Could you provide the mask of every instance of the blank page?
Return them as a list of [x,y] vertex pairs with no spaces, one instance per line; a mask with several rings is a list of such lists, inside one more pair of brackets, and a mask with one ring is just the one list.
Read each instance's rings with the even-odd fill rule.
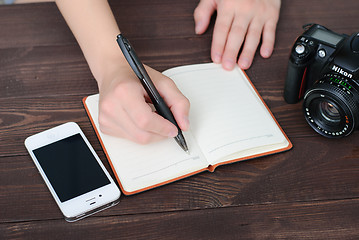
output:
[[181,147],[177,144],[173,138],[168,139],[158,142],[146,145],[140,145],[128,140],[103,134],[99,129],[98,118],[98,113],[99,95],[98,94],[87,97],[86,104],[88,110],[96,127],[108,156],[123,188],[126,192],[131,192],[146,188],[167,181],[175,179],[207,167],[208,163],[200,151],[192,135],[184,132],[184,135],[190,151],[190,155],[184,152]]
[[[242,156],[239,152],[246,150],[247,154],[256,154],[246,149],[253,149],[263,146],[268,146],[278,144],[289,145],[283,134],[242,71],[238,67],[231,71],[227,71],[217,64],[210,63],[178,67],[165,71],[164,74],[172,78],[185,96],[189,99],[191,104],[190,113],[190,117],[191,131],[208,161],[213,165],[221,161],[231,160],[226,156],[230,156],[231,159]],[[269,150],[265,148],[259,150],[265,152]],[[237,157],[234,153],[239,153]]]

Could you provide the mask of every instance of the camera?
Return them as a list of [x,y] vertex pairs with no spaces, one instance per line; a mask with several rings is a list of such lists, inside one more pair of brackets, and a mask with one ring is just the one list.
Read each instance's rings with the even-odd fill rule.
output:
[[336,138],[347,136],[358,128],[359,114],[359,33],[355,33],[350,36],[345,34],[339,34],[334,32],[319,24],[312,24],[303,26],[305,32],[297,38],[292,48],[290,56],[284,90],[284,98],[287,103],[296,103],[303,98],[303,110],[305,118],[309,125],[317,132],[325,137]]

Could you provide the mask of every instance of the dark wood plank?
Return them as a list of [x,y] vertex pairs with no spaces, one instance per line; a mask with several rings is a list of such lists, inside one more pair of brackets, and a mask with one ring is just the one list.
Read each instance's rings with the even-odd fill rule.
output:
[[[9,98],[29,96],[43,96],[77,94],[82,94],[85,96],[89,93],[97,89],[97,85],[78,46],[74,45],[67,45],[63,46],[46,46],[27,48],[18,48],[0,49],[0,54],[2,56],[2,67],[0,70],[0,76],[2,88],[0,88],[0,98]],[[171,39],[159,39],[151,45],[150,52],[145,46],[146,40],[134,41],[134,45],[138,46],[141,57],[145,63],[161,71],[170,67],[198,62],[209,62],[209,56],[203,53],[209,49],[208,43],[210,38],[198,38],[193,40]],[[187,48],[179,49],[172,48],[173,45],[183,46],[187,45]],[[157,53],[161,47],[164,51],[162,55]]]
[[[60,81],[50,87],[48,83],[43,87],[44,89],[57,88],[59,92],[54,96],[50,96],[6,98],[0,98],[0,136],[4,143],[0,145],[0,156],[24,155],[23,142],[26,137],[56,125],[69,121],[75,121],[81,123],[89,138],[95,138],[95,136],[82,104],[82,98],[89,94],[96,93],[97,89],[94,82],[88,81],[89,85],[82,87],[88,92],[78,95],[66,95],[69,94],[76,94],[70,90],[73,86],[79,89],[79,93],[82,85],[75,82],[61,89],[62,85]],[[283,105],[281,97],[277,97],[271,100],[269,96],[264,97],[270,99],[269,104],[274,114],[283,128],[290,137],[309,136],[316,136],[316,134],[306,123],[303,116],[300,104],[294,105]],[[280,89],[267,89],[267,92],[275,93],[279,93]],[[41,85],[36,84],[36,88],[41,89]]]
[[2,66],[0,73],[1,85],[3,86],[0,91],[0,99],[5,98],[7,99],[22,96],[38,96],[65,95],[72,94],[76,91],[83,94],[96,88],[96,83],[92,76],[84,58],[78,46],[53,46],[21,48],[0,49],[0,53],[3,57]]
[[[151,39],[156,36],[164,36],[168,38],[174,38],[179,37],[192,38],[194,34],[194,22],[192,16],[193,11],[198,1],[189,0],[177,1],[170,4],[166,1],[151,1],[151,5],[145,0],[138,0],[136,1],[110,1],[115,16],[122,31],[132,38],[144,38]],[[3,33],[0,43],[0,48],[44,46],[52,45],[71,45],[76,44],[76,42],[55,4],[56,3],[44,3],[21,5],[2,6],[1,10],[2,14],[1,19],[5,19],[0,24],[0,28]]]
[[[0,231],[0,239],[41,239],[45,237],[53,239],[76,238],[138,239],[356,239],[359,234],[358,206],[359,192],[359,131],[348,137],[339,140],[327,139],[317,135],[306,123],[303,117],[301,104],[287,105],[282,98],[289,52],[294,40],[302,32],[301,25],[311,22],[320,23],[337,32],[350,34],[359,30],[357,20],[359,1],[349,0],[344,3],[336,0],[322,1],[282,1],[281,16],[279,20],[274,55],[268,60],[263,59],[257,54],[251,67],[247,73],[293,143],[295,148],[285,153],[220,167],[213,173],[205,172],[183,180],[130,197],[122,196],[119,205],[74,224],[66,223],[25,149],[23,141],[28,136],[67,121],[77,121],[99,154],[106,167],[110,169],[82,106],[81,99],[85,96],[97,92],[97,85],[75,40],[54,3],[0,6]],[[111,0],[110,4],[121,29],[132,42],[142,61],[160,71],[180,65],[210,61],[210,51],[213,23],[203,36],[194,35],[193,11],[198,0],[179,0],[175,1],[155,0],[117,1]]]
[[[335,140],[325,139],[319,136],[311,138],[293,138],[294,149],[285,153],[219,167],[213,173],[205,172],[183,180],[134,196],[122,196],[120,205],[99,214],[113,214],[117,215],[146,213],[226,207],[248,205],[259,205],[269,203],[280,203],[325,200],[334,200],[359,198],[359,163],[358,159],[359,147],[353,140],[357,135],[345,139]],[[3,212],[0,216],[0,222],[24,221],[59,218],[61,215],[29,156],[3,157],[0,163],[0,180],[1,184],[0,199],[0,208]],[[109,166],[102,152],[98,151],[101,159],[109,170]],[[26,203],[31,202],[31,209]],[[309,146],[316,146],[315,150]],[[25,151],[24,146],[20,147]],[[335,144],[336,148],[331,147]]]
[[[194,0],[172,1],[171,4],[164,0],[152,1],[150,5],[147,0],[125,1],[117,1],[113,0],[109,2],[122,31],[132,38],[136,39],[141,38],[151,38],[161,36],[166,36],[169,38],[194,38],[194,22],[192,17],[193,11],[198,1]],[[1,18],[0,27],[2,34],[0,41],[0,48],[38,46],[77,44],[75,40],[58,10],[55,3],[40,3],[36,4],[1,6]],[[305,23],[314,22],[327,25],[331,29],[341,32],[352,32],[357,31],[357,23],[352,19],[356,19],[359,4],[356,0],[347,1],[346,4],[342,4],[336,0],[330,0],[324,4],[319,0],[311,1],[309,5],[307,1],[282,1],[281,17],[277,28],[284,31],[278,31],[277,36],[286,35],[294,39],[301,31],[299,28]],[[293,43],[291,42],[286,42],[288,47]],[[285,40],[282,38],[277,38],[277,44],[280,39]],[[210,35],[211,31],[206,32]]]
[[358,222],[359,206],[359,200],[349,200],[305,202],[274,204],[250,205],[235,207],[205,209],[193,211],[186,211],[131,215],[99,217],[91,217],[78,222],[70,224],[61,219],[51,219],[44,221],[31,221],[1,224],[0,233],[3,239],[41,239],[45,236],[52,239],[77,239],[86,237],[93,239],[165,239],[276,239],[356,239],[359,234]]

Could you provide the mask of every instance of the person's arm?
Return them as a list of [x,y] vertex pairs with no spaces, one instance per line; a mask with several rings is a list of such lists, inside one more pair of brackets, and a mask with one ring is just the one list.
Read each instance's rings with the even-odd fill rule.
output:
[[275,39],[275,31],[279,16],[281,0],[201,0],[194,12],[195,25],[195,30],[198,35],[204,33],[208,26],[212,14],[217,10],[217,16],[214,28],[211,52],[211,58],[216,63],[221,63],[224,68],[228,70],[233,69],[236,63],[238,53],[243,45],[238,61],[238,65],[243,69],[247,69],[251,66],[255,52],[262,37],[262,44],[260,49],[260,53],[262,57],[266,58],[270,57],[273,51]]
[[[56,3],[78,42],[93,74],[98,84],[100,94],[99,119],[101,131],[107,134],[129,139],[138,143],[144,144],[162,139],[168,137],[173,137],[177,135],[177,128],[170,122],[154,112],[148,104],[148,97],[140,82],[128,64],[116,42],[116,37],[120,32],[112,12],[106,0],[57,0]],[[187,130],[189,126],[188,120],[189,104],[188,100],[182,95],[175,85],[172,80],[163,75],[152,68],[146,67],[147,70],[158,90],[170,108],[177,122],[182,130]]]

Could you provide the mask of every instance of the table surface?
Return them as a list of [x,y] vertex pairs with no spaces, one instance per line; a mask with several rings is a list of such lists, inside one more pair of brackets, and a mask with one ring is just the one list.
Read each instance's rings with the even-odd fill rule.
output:
[[[256,54],[252,67],[246,72],[294,145],[293,149],[287,152],[219,167],[214,173],[206,172],[145,192],[131,196],[122,195],[120,203],[114,207],[75,223],[66,223],[24,146],[24,139],[28,136],[68,121],[75,121],[80,125],[109,171],[111,170],[85,112],[81,101],[83,97],[98,92],[97,86],[79,47],[54,3],[45,3],[4,6],[0,8],[0,239],[159,239],[359,239],[359,131],[341,139],[327,139],[318,135],[308,126],[303,117],[301,103],[290,105],[285,103],[282,96],[289,53],[295,38],[301,34],[303,24],[313,22],[322,24],[337,32],[350,34],[358,30],[359,0],[340,1],[332,0],[327,1],[311,0],[294,1],[284,0],[277,29],[275,50],[272,57],[266,60]],[[136,47],[137,53],[145,63],[160,71],[179,65],[210,62],[210,48],[213,25],[202,37],[194,34],[193,11],[198,2],[191,0],[154,1],[134,0],[130,1],[109,1],[121,29]]]

